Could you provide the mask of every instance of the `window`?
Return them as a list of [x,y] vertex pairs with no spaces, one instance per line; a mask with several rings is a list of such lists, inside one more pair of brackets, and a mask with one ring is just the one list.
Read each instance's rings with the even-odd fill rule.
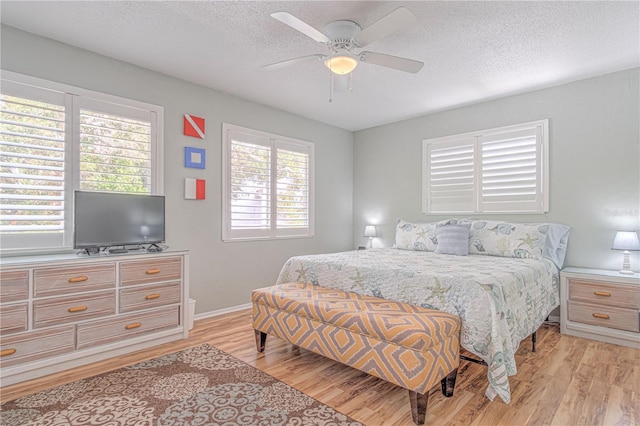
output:
[[423,212],[429,214],[452,213],[542,213],[548,211],[548,119],[540,121],[423,141]]
[[314,231],[313,214],[313,177],[314,145],[310,143],[224,123],[223,128],[223,241],[313,236]]
[[162,194],[161,145],[163,108],[3,71],[0,99],[0,229],[3,251],[34,249],[52,251],[71,248],[73,239],[72,232],[73,190],[79,190],[155,194]]

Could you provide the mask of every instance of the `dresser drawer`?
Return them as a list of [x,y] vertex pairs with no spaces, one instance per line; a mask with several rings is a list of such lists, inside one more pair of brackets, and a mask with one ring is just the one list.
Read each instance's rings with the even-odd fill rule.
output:
[[591,304],[573,301],[568,301],[568,319],[570,321],[629,331],[636,332],[640,332],[640,315],[637,309],[631,309],[619,308],[608,306]]
[[640,309],[640,287],[615,283],[605,282],[594,280],[590,280],[571,278],[569,280],[569,299],[589,303],[594,303],[600,305],[607,305],[617,307]]
[[7,302],[23,300],[28,298],[29,286],[29,272],[26,270],[18,270],[14,271],[0,271],[0,302],[4,303]]
[[127,288],[120,290],[120,312],[128,312],[177,303],[181,301],[181,281],[174,282],[158,285],[150,285],[138,287]]
[[77,344],[79,349],[106,344],[117,341],[139,336],[150,332],[154,332],[162,329],[179,327],[179,306],[172,306],[151,312],[147,311],[143,312],[118,316],[118,317],[84,323],[78,325]]
[[34,297],[41,297],[52,296],[105,289],[115,288],[115,263],[102,263],[98,264],[87,265],[39,269],[34,270]]
[[0,362],[3,368],[18,364],[30,362],[74,351],[75,341],[75,326],[68,326],[24,333],[3,337],[0,341]]
[[9,305],[0,306],[0,334],[4,335],[17,332],[26,331],[28,327],[28,306],[27,302]]
[[182,265],[180,257],[168,257],[153,260],[127,261],[120,264],[120,282],[122,286],[159,282],[166,281],[180,280],[182,275]]
[[81,295],[62,297],[44,300],[36,300],[34,303],[34,320],[33,327],[38,328],[91,319],[115,314],[116,295],[115,291],[106,291]]

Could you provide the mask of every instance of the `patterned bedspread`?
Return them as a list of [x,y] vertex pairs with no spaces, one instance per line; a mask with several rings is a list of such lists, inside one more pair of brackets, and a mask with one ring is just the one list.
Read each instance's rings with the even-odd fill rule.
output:
[[548,259],[522,259],[479,255],[459,256],[395,249],[373,249],[329,254],[299,256],[289,259],[282,268],[277,283],[302,282],[359,293],[445,311],[460,316],[462,320],[461,345],[488,363],[488,387],[486,395],[492,399],[499,395],[507,404],[511,401],[508,376],[516,374],[515,352],[520,342],[539,327],[551,311],[559,305],[559,279],[557,267]]

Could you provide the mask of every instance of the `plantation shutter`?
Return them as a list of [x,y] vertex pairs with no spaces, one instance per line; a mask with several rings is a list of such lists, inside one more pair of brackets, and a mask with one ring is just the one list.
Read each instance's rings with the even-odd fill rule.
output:
[[228,201],[229,221],[229,228],[236,237],[260,236],[265,237],[270,235],[271,221],[271,141],[267,138],[239,132],[231,131],[229,135],[230,141],[228,178],[230,185],[230,196]]
[[427,211],[431,213],[464,213],[473,212],[475,207],[475,138],[431,143],[426,146],[427,152],[426,162],[429,166],[426,172]]
[[313,148],[312,144],[237,126],[223,124],[223,133],[225,137],[223,148],[223,241],[235,240],[309,236],[313,234]]
[[294,144],[279,141],[277,151],[277,182],[276,186],[277,212],[277,235],[297,235],[302,230],[308,229],[310,224],[310,148],[304,145]]
[[157,106],[22,75],[3,70],[0,88],[0,252],[5,253],[16,253],[69,251],[73,245],[73,207],[75,190],[105,191],[126,193],[161,194],[163,186],[162,165],[162,135],[163,109]]
[[482,152],[482,170],[480,204],[480,212],[503,212],[534,211],[542,209],[541,184],[541,143],[539,143],[541,129],[537,126],[532,128],[479,137],[479,142]]
[[78,186],[80,190],[151,194],[153,190],[152,174],[153,170],[152,160],[155,135],[151,131],[155,127],[154,116],[151,112],[83,98],[80,102],[79,115],[79,169]]
[[548,119],[540,121],[423,141],[423,212],[430,214],[453,213],[542,213],[548,211]]
[[22,87],[6,80],[3,84],[1,97],[0,140],[0,167],[1,213],[0,228],[3,238],[3,245],[11,246],[16,238],[28,239],[30,244],[46,247],[62,246],[64,242],[65,216],[65,161],[68,155],[65,134],[69,127],[66,122],[68,100],[64,93],[33,87]]

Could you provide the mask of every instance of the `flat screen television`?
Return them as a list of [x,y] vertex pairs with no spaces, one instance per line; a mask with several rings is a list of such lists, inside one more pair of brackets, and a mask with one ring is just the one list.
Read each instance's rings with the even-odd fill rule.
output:
[[164,243],[165,239],[165,197],[156,195],[111,193],[105,192],[75,191],[74,198],[74,249],[83,249],[88,252],[97,251],[101,248],[140,245]]

